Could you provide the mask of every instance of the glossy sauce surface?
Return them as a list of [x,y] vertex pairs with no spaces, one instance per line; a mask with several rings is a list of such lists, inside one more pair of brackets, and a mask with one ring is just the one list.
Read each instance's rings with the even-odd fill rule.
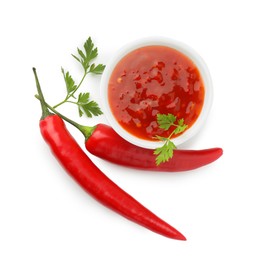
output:
[[108,92],[109,104],[113,114],[120,125],[127,131],[140,138],[148,140],[154,140],[154,135],[159,135],[167,137],[174,130],[172,126],[167,132],[159,128],[156,119],[158,113],[165,114],[171,113],[179,119],[183,118],[189,129],[194,123],[200,114],[203,105],[205,92],[201,76],[195,64],[186,56],[175,49],[164,46],[147,46],[135,50],[126,55],[116,66],[109,80]]

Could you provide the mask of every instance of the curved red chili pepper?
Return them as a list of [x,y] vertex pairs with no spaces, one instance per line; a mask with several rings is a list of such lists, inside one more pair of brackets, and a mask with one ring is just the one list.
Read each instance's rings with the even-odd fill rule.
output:
[[223,150],[220,148],[214,148],[199,150],[175,150],[172,158],[168,161],[157,166],[155,162],[155,156],[152,150],[139,147],[128,142],[119,136],[111,127],[104,124],[98,124],[89,137],[85,142],[86,148],[89,152],[96,156],[117,164],[144,170],[165,171],[171,172],[192,170],[208,164],[218,159],[223,154]]
[[146,208],[136,200],[123,190],[107,177],[104,173],[100,171],[84,152],[67,130],[63,121],[58,115],[51,114],[46,107],[35,69],[33,69],[40,98],[43,113],[40,122],[40,127],[41,133],[44,139],[50,147],[53,153],[63,167],[77,182],[88,193],[104,205],[120,214],[130,220],[164,236],[174,239],[183,240],[187,239],[178,231]]
[[172,158],[168,161],[157,166],[154,159],[156,158],[151,149],[147,149],[136,146],[128,142],[116,133],[110,126],[103,124],[99,124],[93,127],[80,125],[61,114],[48,104],[46,103],[47,107],[66,121],[74,126],[84,134],[85,138],[85,145],[87,150],[94,155],[101,158],[116,164],[119,165],[130,167],[142,170],[164,171],[173,172],[186,171],[195,169],[206,165],[213,162],[223,155],[223,150],[220,148],[214,148],[199,150],[174,150]]

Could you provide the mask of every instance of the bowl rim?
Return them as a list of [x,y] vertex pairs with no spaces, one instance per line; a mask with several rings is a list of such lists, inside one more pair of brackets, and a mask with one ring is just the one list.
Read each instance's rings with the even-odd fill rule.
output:
[[198,69],[204,84],[205,92],[204,103],[200,115],[192,126],[186,131],[177,137],[171,139],[176,146],[178,146],[187,141],[197,134],[205,123],[212,105],[213,97],[213,88],[211,76],[207,66],[202,57],[190,46],[180,41],[173,39],[160,36],[153,36],[139,39],[130,42],[121,47],[118,51],[115,52],[113,56],[107,64],[101,79],[100,90],[101,104],[106,118],[113,129],[123,138],[127,141],[137,146],[150,149],[154,149],[160,147],[163,143],[163,141],[153,141],[142,139],[130,133],[120,125],[114,116],[109,106],[108,93],[108,84],[114,68],[121,59],[126,55],[136,49],[147,46],[166,46],[178,50],[191,59]]

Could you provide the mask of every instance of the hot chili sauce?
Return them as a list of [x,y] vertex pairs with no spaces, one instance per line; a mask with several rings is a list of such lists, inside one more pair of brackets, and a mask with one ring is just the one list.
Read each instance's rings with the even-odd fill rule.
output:
[[200,114],[203,104],[205,91],[200,73],[194,63],[186,56],[180,52],[172,48],[164,46],[147,46],[132,51],[119,61],[110,77],[108,90],[109,104],[114,115],[118,122],[125,130],[142,139],[151,140],[157,135],[168,137],[174,128],[170,127],[169,131],[165,131],[159,128],[157,122],[157,113],[166,114],[170,113],[180,118],[184,118],[184,123],[188,125],[188,129],[192,126]]

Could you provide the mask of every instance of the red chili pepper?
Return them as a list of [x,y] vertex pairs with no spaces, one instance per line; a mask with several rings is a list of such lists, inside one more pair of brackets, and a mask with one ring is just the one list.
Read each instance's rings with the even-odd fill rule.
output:
[[152,150],[139,147],[128,142],[122,138],[109,126],[102,124],[98,124],[91,135],[86,141],[85,145],[87,150],[94,155],[114,163],[126,166],[144,170],[163,171],[174,172],[192,170],[208,164],[218,159],[223,154],[223,150],[220,148],[214,148],[199,150],[175,150],[172,158],[168,161],[157,166],[155,162],[155,156]]
[[100,171],[84,152],[67,130],[63,121],[59,116],[50,113],[45,103],[35,69],[33,68],[42,109],[42,116],[40,122],[40,127],[41,133],[44,139],[50,147],[53,153],[66,171],[93,197],[104,205],[120,214],[130,220],[164,236],[174,239],[183,240],[187,239],[178,231],[167,223],[162,220],[123,190],[107,177],[104,173]]
[[218,159],[223,154],[223,150],[220,148],[214,148],[199,150],[175,150],[172,158],[168,161],[157,166],[155,162],[155,156],[152,150],[139,147],[128,142],[117,134],[110,126],[103,124],[99,124],[94,127],[84,126],[80,125],[61,114],[49,105],[46,103],[47,107],[57,114],[65,120],[73,125],[83,133],[85,137],[85,144],[86,148],[91,154],[116,164],[143,170],[164,171],[173,172],[186,171],[195,169],[206,165]]

